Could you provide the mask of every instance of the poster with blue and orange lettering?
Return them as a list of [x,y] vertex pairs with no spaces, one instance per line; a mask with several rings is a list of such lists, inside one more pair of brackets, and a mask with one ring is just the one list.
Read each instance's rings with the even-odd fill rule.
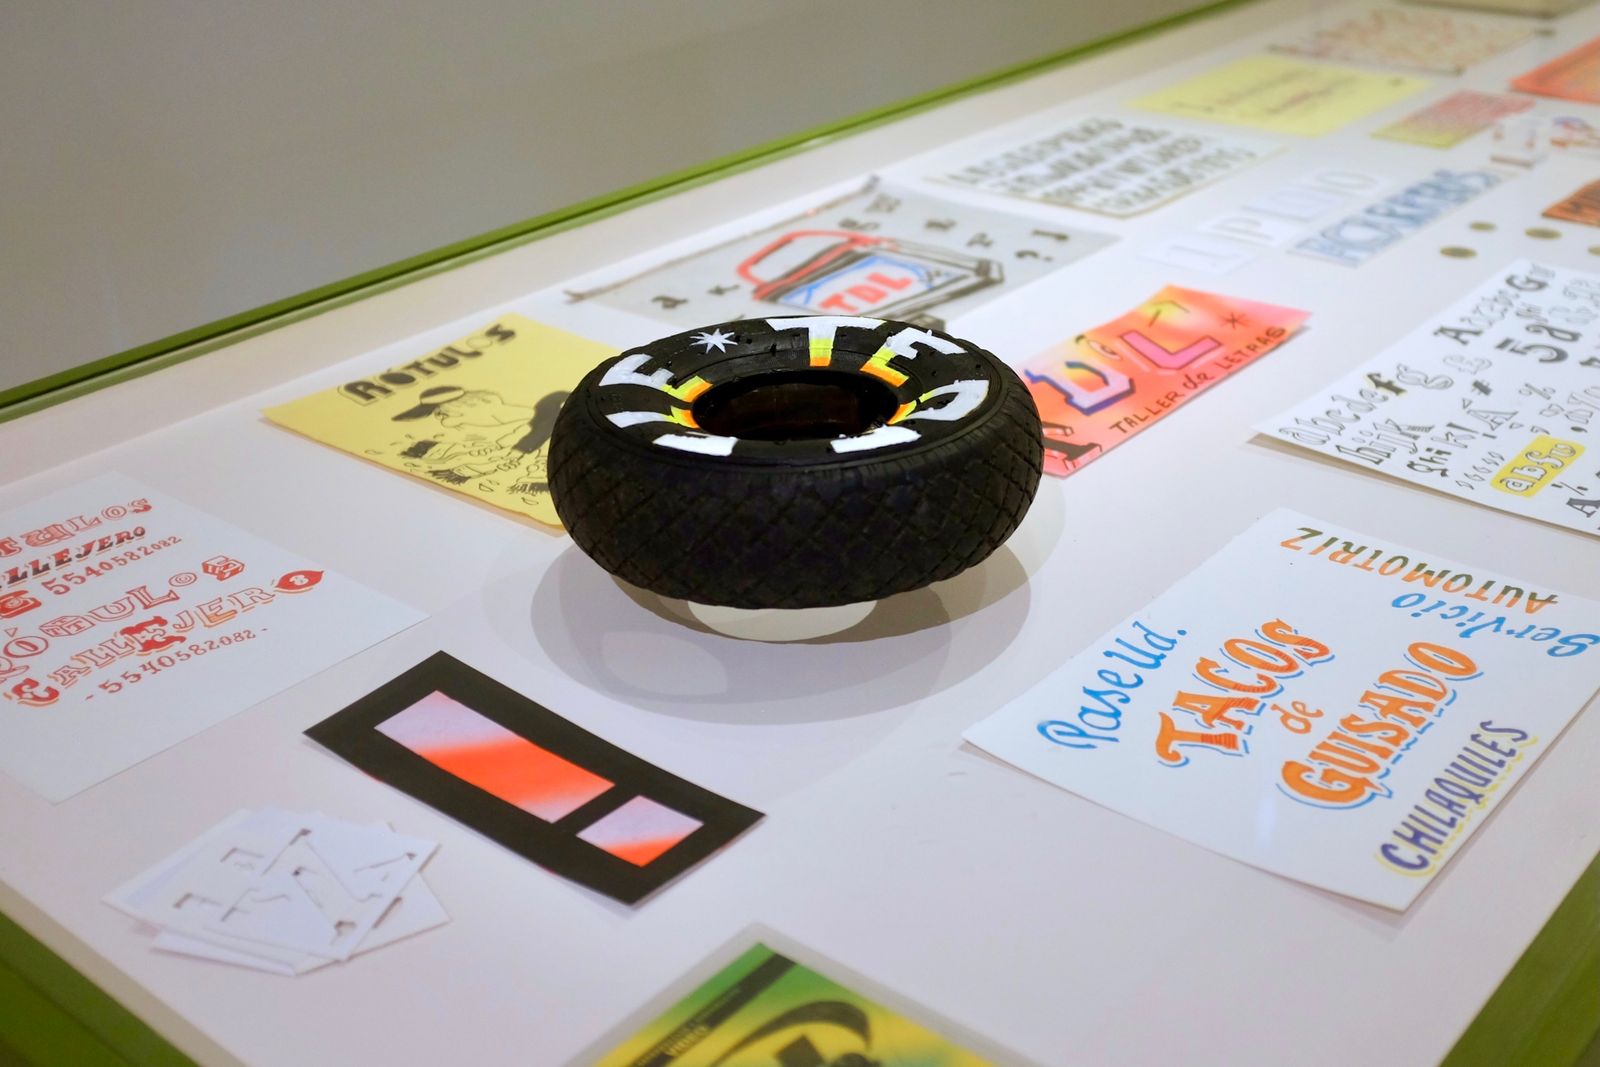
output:
[[1116,811],[1263,870],[1395,910],[1407,908],[1600,689],[1600,604],[1324,521],[1280,509],[1258,522],[1195,571],[1000,711],[966,731],[966,739],[1008,763]]

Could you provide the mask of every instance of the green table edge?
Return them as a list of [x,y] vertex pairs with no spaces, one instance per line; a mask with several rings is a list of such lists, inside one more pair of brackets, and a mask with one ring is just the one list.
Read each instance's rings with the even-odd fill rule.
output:
[[1583,1067],[1600,1067],[1600,930],[1600,857],[1595,858],[1448,1054],[1440,1067],[1504,1067],[1508,1065],[1564,1065],[1581,1063]]
[[[497,229],[36,380],[0,391],[0,423],[196,357],[248,338],[463,265],[970,95],[999,87],[1251,2],[1247,0],[1219,0],[1171,17],[785,137]],[[1440,1067],[1506,1067],[1525,1064],[1600,1067],[1600,860],[1597,856],[1444,1059]],[[9,1063],[182,1067],[194,1062],[5,915],[0,915],[0,1064]]]
[[[1553,1067],[1557,1065],[1600,1067],[1600,860],[1597,856],[1443,1061],[1440,1067]],[[191,1061],[148,1026],[9,919],[0,914],[0,1064],[72,1065],[81,1067],[186,1067]]]
[[41,1067],[70,1064],[74,1067],[189,1067],[193,1062],[142,1021],[6,916],[0,914],[0,1064],[24,1063]]

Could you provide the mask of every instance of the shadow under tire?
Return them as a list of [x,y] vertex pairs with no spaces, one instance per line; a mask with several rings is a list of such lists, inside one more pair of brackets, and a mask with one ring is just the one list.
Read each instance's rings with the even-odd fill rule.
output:
[[579,383],[558,417],[549,449],[549,481],[558,514],[577,545],[612,575],[662,596],[738,608],[812,608],[875,600],[952,577],[988,557],[1014,532],[1032,502],[1043,469],[1038,411],[1021,380],[994,356],[970,343],[905,323],[846,317],[798,317],[739,321],[663,339],[603,362]]

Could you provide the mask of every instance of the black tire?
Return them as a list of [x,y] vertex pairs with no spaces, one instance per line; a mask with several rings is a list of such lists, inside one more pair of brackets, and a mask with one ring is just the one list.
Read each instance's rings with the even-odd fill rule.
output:
[[1023,382],[993,355],[967,342],[903,323],[858,318],[800,316],[735,322],[665,338],[606,361],[587,375],[562,407],[547,454],[553,504],[577,545],[611,574],[662,596],[742,608],[809,608],[874,600],[952,577],[993,553],[1015,530],[1032,502],[1042,470],[1042,438],[1038,412]]

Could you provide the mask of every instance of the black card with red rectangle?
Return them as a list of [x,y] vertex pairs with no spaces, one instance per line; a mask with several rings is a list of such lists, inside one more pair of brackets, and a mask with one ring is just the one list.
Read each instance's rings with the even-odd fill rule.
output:
[[707,857],[761,819],[762,814],[676,776],[605,741],[441,651],[305,732],[308,736],[371,775],[441,811],[543,867],[622,902],[634,904]]

